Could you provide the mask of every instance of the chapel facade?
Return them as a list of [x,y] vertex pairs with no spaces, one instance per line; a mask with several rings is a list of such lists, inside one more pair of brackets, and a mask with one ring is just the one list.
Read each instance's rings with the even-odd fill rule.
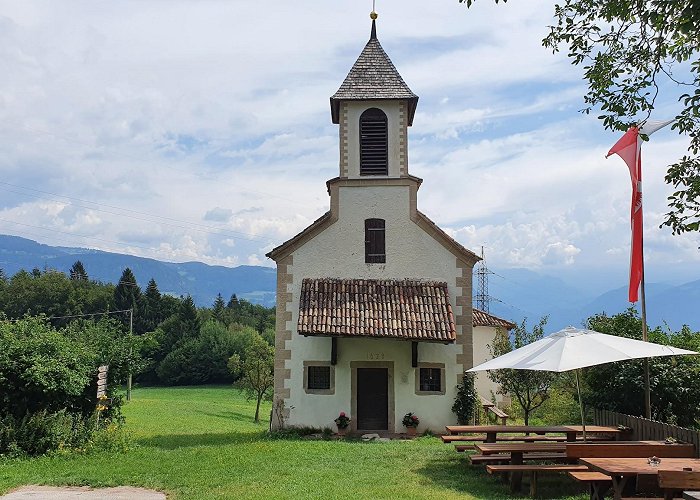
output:
[[[475,355],[472,301],[472,270],[479,257],[450,237],[417,208],[417,197],[422,180],[409,173],[407,128],[412,125],[419,97],[406,84],[379,43],[374,19],[369,40],[337,92],[330,99],[332,121],[339,126],[339,176],[327,181],[331,209],[296,236],[276,248],[267,255],[277,263],[277,299],[273,413],[272,428],[288,426],[331,427],[341,411],[351,418],[351,431],[403,432],[402,417],[410,411],[420,418],[419,432],[428,429],[439,431],[456,420],[451,408],[464,371],[474,365]],[[478,340],[477,357],[481,357],[486,343],[492,339],[493,329]],[[499,318],[478,316],[484,327]]]

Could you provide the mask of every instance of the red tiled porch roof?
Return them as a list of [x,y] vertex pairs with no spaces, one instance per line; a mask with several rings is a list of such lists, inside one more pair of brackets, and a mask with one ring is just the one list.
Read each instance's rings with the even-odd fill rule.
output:
[[303,335],[391,338],[415,341],[452,342],[456,339],[455,323],[449,300],[447,284],[443,282],[429,282],[409,280],[334,279],[328,278],[314,279],[306,278],[302,283],[299,309],[298,332]]

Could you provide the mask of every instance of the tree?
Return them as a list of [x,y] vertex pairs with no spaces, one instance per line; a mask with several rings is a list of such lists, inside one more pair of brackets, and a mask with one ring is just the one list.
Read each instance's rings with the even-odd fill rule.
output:
[[[675,356],[670,358],[662,357],[649,359],[652,412],[653,419],[684,426],[700,428],[700,360],[695,356]],[[585,390],[583,395],[586,405],[633,415],[641,415],[645,414],[644,405],[643,361],[639,360],[606,364],[584,371]],[[631,308],[624,312],[611,316],[600,314],[590,317],[587,322],[587,328],[603,333],[642,340],[642,323],[636,311]],[[665,344],[698,352],[700,348],[700,332],[693,332],[687,327],[683,327],[680,332],[665,332],[659,327],[649,331],[649,340],[654,343]]]
[[77,260],[70,269],[69,274],[71,280],[76,281],[88,281],[88,275],[81,261]]
[[178,317],[180,321],[182,333],[183,337],[192,338],[198,336],[201,326],[199,318],[198,319],[197,309],[191,296],[187,295],[181,303],[178,313]]
[[[674,1],[652,0],[564,0],[553,9],[556,23],[543,41],[544,46],[556,52],[566,46],[572,65],[583,65],[583,75],[588,84],[588,91],[584,98],[586,106],[582,111],[586,113],[599,109],[604,128],[611,130],[624,130],[649,118],[660,91],[676,91],[683,106],[672,128],[690,138],[688,153],[668,168],[665,180],[676,190],[668,199],[669,211],[663,224],[672,228],[674,234],[700,230],[700,36],[700,0]],[[475,0],[458,0],[470,7]]]
[[213,309],[212,314],[213,314],[213,318],[220,322],[225,323],[225,310],[226,304],[220,292],[217,296],[213,305]]
[[153,331],[163,320],[161,309],[161,295],[156,282],[152,277],[147,286],[143,301],[143,313],[142,313],[144,324],[146,331]]
[[[133,328],[134,332],[139,334],[144,333],[142,322],[140,307],[141,301],[141,290],[131,269],[127,267],[124,270],[114,291],[114,297],[115,305],[118,310],[125,310],[132,309],[133,313],[134,323]],[[127,328],[129,321],[129,315],[124,313],[122,321]]]
[[[549,390],[556,377],[553,373],[544,371],[503,369],[488,372],[489,378],[499,385],[498,393],[515,397],[524,412],[524,424],[529,425],[529,418],[533,411],[540,407],[549,398]],[[539,324],[534,326],[531,332],[527,331],[526,320],[515,327],[511,338],[507,331],[501,329],[497,331],[493,344],[489,346],[490,353],[494,357],[500,356],[543,338],[547,317],[545,316],[540,320]]]
[[257,335],[246,349],[244,360],[238,354],[234,354],[229,360],[228,365],[234,376],[240,376],[239,384],[246,392],[248,397],[256,400],[255,422],[259,423],[259,410],[262,399],[271,397],[271,391],[273,387],[274,349],[261,337]]
[[457,416],[458,423],[461,425],[467,425],[472,421],[477,405],[478,395],[475,386],[475,377],[473,373],[464,373],[462,382],[458,387],[458,391],[452,410]]

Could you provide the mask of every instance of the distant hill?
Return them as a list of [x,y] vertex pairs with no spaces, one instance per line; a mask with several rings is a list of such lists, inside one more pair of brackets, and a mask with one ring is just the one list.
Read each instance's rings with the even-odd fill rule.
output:
[[9,277],[21,269],[30,271],[34,268],[52,268],[67,273],[76,260],[81,260],[91,279],[114,283],[118,281],[124,268],[130,267],[134,273],[140,286],[144,289],[151,278],[155,279],[161,292],[178,296],[190,294],[199,306],[210,306],[219,292],[227,301],[233,293],[252,302],[270,306],[275,304],[276,274],[275,269],[259,266],[240,266],[232,268],[220,266],[211,266],[199,262],[171,263],[141,257],[81,248],[53,247],[15,236],[0,235],[0,266]]
[[[518,322],[527,317],[529,326],[535,323],[545,314],[549,315],[547,332],[553,332],[569,325],[580,327],[587,318],[597,313],[612,315],[626,310],[631,305],[627,300],[627,286],[611,290],[598,295],[584,293],[557,278],[523,269],[497,270],[498,276],[505,279],[492,279],[489,291],[491,296],[498,300],[491,301],[490,313]],[[700,331],[700,279],[676,286],[666,284],[646,283],[647,321],[651,327],[668,325],[672,330],[676,331],[686,324],[696,331]]]
[[[161,292],[176,295],[190,294],[199,306],[210,306],[219,292],[227,300],[233,293],[252,302],[269,306],[275,303],[276,274],[274,269],[260,266],[241,266],[233,268],[207,265],[199,262],[171,263],[127,255],[80,248],[54,247],[18,237],[0,235],[0,266],[9,276],[21,269],[52,268],[66,273],[77,259],[82,261],[91,279],[116,283],[125,267],[132,269],[140,285],[144,288],[151,277],[155,278]],[[497,274],[491,281],[489,292],[496,300],[491,302],[490,312],[504,318],[518,322],[527,316],[530,326],[546,314],[550,315],[547,331],[551,333],[568,325],[581,326],[584,320],[595,313],[604,312],[610,315],[623,311],[628,307],[626,288],[610,290],[598,295],[584,292],[556,277],[525,269],[496,270]],[[648,323],[653,327],[667,323],[675,331],[686,323],[695,331],[700,330],[700,279],[676,286],[652,283],[647,284]]]

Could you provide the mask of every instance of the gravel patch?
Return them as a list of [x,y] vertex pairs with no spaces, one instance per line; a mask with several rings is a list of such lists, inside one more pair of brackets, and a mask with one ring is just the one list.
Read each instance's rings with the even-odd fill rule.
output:
[[133,487],[125,487],[103,488],[95,489],[88,487],[54,487],[30,485],[19,488],[3,496],[0,496],[0,499],[9,500],[129,500],[166,500],[166,494],[156,491]]

